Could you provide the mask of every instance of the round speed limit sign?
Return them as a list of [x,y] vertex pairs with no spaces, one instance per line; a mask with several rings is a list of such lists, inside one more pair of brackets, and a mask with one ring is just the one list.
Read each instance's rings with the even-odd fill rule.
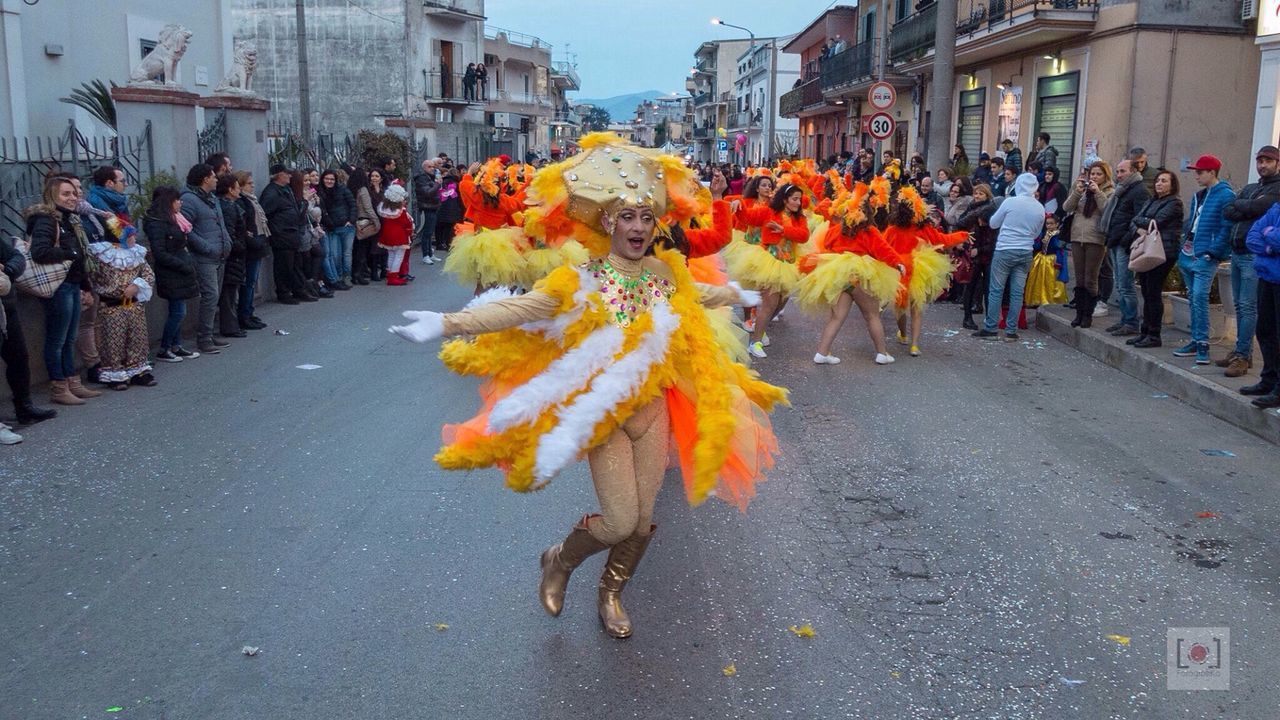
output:
[[876,140],[884,140],[889,138],[893,135],[896,125],[895,121],[888,113],[880,112],[871,116],[868,120],[867,126],[869,134]]

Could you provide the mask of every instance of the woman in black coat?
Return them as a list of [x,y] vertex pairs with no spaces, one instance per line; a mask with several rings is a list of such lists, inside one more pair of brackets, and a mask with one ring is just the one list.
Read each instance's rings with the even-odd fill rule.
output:
[[996,233],[987,223],[995,210],[992,188],[986,184],[979,184],[972,189],[972,201],[956,222],[956,229],[970,232],[973,241],[964,245],[971,259],[972,270],[962,298],[964,316],[962,326],[967,329],[976,329],[977,325],[973,320],[973,313],[981,311],[974,306],[975,299],[986,298],[990,266],[994,253]]
[[1155,194],[1139,209],[1130,226],[1128,241],[1136,240],[1139,230],[1148,231],[1151,221],[1155,222],[1161,236],[1166,261],[1152,270],[1137,273],[1143,299],[1143,316],[1139,337],[1125,341],[1139,348],[1160,347],[1163,318],[1163,300],[1162,293],[1165,279],[1177,262],[1181,248],[1184,212],[1178,177],[1175,173],[1161,169],[1154,180]]
[[248,334],[239,327],[237,306],[241,287],[245,282],[245,270],[246,252],[250,237],[243,213],[239,205],[240,187],[238,179],[229,173],[219,177],[215,192],[221,206],[224,224],[231,239],[231,250],[224,263],[223,279],[219,299],[219,332],[223,337],[243,338]]
[[186,313],[186,301],[199,296],[195,258],[188,249],[188,240],[185,228],[191,226],[182,214],[179,189],[169,186],[158,186],[153,192],[152,199],[142,223],[143,232],[151,251],[157,283],[156,294],[167,301],[168,311],[157,359],[169,362],[179,362],[186,358],[199,357],[198,353],[185,350],[181,345],[181,325]]
[[439,191],[441,203],[436,218],[436,239],[440,246],[448,252],[454,237],[456,223],[462,222],[465,214],[465,207],[458,189],[460,178],[456,169],[450,169],[442,178]]

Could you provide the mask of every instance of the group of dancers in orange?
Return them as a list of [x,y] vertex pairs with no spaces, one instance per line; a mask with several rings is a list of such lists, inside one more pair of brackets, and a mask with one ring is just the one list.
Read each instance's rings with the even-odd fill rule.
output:
[[[791,297],[804,309],[827,316],[813,359],[816,364],[839,364],[831,349],[851,309],[857,305],[875,350],[874,363],[884,365],[896,361],[887,346],[882,314],[886,307],[894,308],[898,340],[914,357],[919,355],[925,307],[947,290],[954,269],[946,250],[969,239],[967,233],[942,233],[934,219],[938,217],[911,185],[899,184],[890,172],[865,185],[833,170],[820,174],[809,161],[784,161],[774,168],[754,168],[740,195],[726,194],[727,181],[717,171],[708,187],[699,185],[690,194],[698,206],[678,221],[669,217],[661,224],[665,242],[684,253],[696,280],[721,285],[732,282],[761,293],[761,306],[745,311],[740,331],[716,328],[735,357],[767,358],[769,323],[781,315]],[[549,242],[557,233],[524,227],[525,199],[538,174],[529,166],[502,163],[496,157],[465,175],[459,188],[475,231],[458,237],[444,268],[478,293],[493,287],[530,287],[557,267],[586,263],[588,251],[574,238]]]

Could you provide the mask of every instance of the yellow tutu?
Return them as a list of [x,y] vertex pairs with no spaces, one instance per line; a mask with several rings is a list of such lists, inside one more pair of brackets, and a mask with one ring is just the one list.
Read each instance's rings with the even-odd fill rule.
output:
[[949,258],[928,243],[922,243],[912,252],[913,262],[913,269],[908,292],[911,302],[921,306],[931,303],[949,288],[954,267]]
[[531,288],[540,280],[556,269],[564,265],[577,266],[585,264],[589,259],[589,255],[585,247],[575,240],[568,240],[556,247],[542,247],[525,251],[522,276],[519,283],[522,287]]
[[816,269],[803,277],[799,283],[796,299],[802,307],[811,310],[825,310],[834,305],[841,293],[852,286],[857,286],[877,299],[882,307],[890,304],[895,299],[901,276],[897,269],[866,255],[849,252],[845,253],[824,253],[818,256]]
[[706,314],[709,326],[718,344],[730,357],[733,361],[745,365],[749,362],[747,348],[749,336],[743,328],[734,321],[732,309],[728,307],[707,309]]
[[749,289],[764,291],[773,291],[788,296],[799,283],[800,275],[795,263],[778,260],[761,245],[743,242],[735,239],[722,251],[726,261],[730,276]]
[[526,275],[526,262],[520,250],[526,242],[521,228],[510,226],[492,230],[482,228],[473,233],[456,238],[444,264],[444,271],[454,275],[465,286],[479,285],[483,287],[520,285]]

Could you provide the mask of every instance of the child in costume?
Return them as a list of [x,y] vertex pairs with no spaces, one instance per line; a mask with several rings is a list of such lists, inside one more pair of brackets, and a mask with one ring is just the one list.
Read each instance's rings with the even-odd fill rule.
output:
[[839,364],[841,359],[831,354],[832,345],[852,307],[855,303],[863,317],[876,352],[875,364],[890,365],[895,359],[887,350],[880,310],[895,298],[904,268],[901,257],[884,238],[872,220],[873,210],[871,188],[858,182],[851,193],[843,194],[833,203],[831,223],[813,252],[802,257],[799,269],[805,274],[798,285],[797,298],[803,308],[828,312],[829,316],[813,360],[815,364]]
[[[895,301],[898,328],[897,339],[900,344],[909,345],[911,357],[920,356],[919,340],[922,330],[924,307],[945,292],[950,285],[950,278],[954,268],[949,257],[941,251],[967,241],[968,232],[943,234],[929,221],[929,208],[914,187],[906,184],[895,196],[889,212],[889,226],[883,235],[902,259],[905,269]],[[908,336],[908,316],[910,325]]]
[[408,281],[403,267],[414,232],[414,221],[405,208],[408,193],[402,185],[392,184],[387,189],[377,211],[381,222],[381,230],[378,236],[378,246],[387,251],[387,286],[404,286]]
[[148,358],[149,345],[145,303],[151,299],[155,282],[155,275],[146,260],[147,248],[138,244],[136,231],[131,226],[123,226],[118,241],[103,241],[90,244],[87,248],[95,260],[90,275],[90,281],[100,303],[98,318],[99,353],[101,365],[98,376],[100,381],[116,390],[127,390],[130,385],[152,386],[156,384]]
[[696,199],[687,195],[686,174],[678,158],[654,155],[601,132],[581,138],[583,153],[542,171],[550,178],[539,183],[529,221],[536,231],[584,238],[594,258],[584,265],[559,267],[523,296],[490,290],[460,313],[405,312],[411,324],[390,329],[410,341],[425,342],[446,335],[475,335],[475,340],[447,342],[440,356],[453,371],[486,377],[482,414],[461,425],[445,429],[447,446],[435,457],[447,469],[500,466],[515,491],[537,490],[581,456],[586,455],[602,512],[584,516],[562,542],[541,555],[540,601],[549,615],[560,615],[570,573],[591,554],[610,551],[597,593],[599,617],[608,635],[630,637],[633,626],[619,598],[652,538],[654,502],[670,455],[678,459],[689,501],[696,505],[712,494],[744,508],[776,451],[766,412],[786,399],[786,391],[760,381],[749,369],[728,359],[711,333],[704,307],[759,301],[755,294],[696,284],[679,252],[653,248],[658,218],[668,213],[678,218],[696,210]]

